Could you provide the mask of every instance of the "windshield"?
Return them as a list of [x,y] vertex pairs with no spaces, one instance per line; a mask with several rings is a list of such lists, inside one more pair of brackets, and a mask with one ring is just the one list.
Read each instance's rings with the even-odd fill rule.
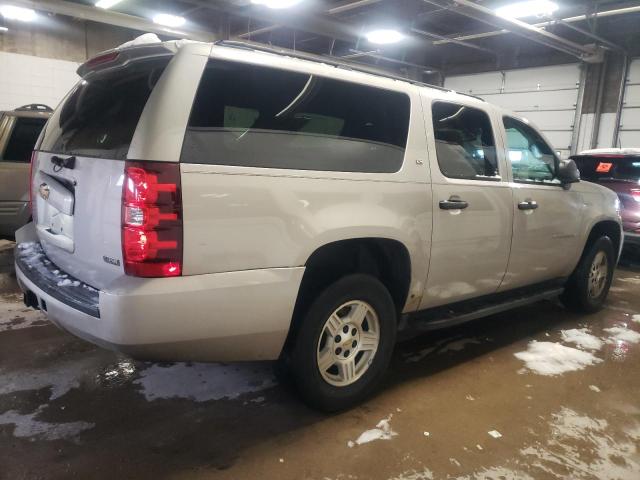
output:
[[169,61],[167,57],[160,59],[156,58],[136,61],[119,68],[96,73],[80,81],[55,112],[47,126],[41,149],[50,152],[116,159],[125,159],[142,112],[153,89]]
[[581,178],[587,180],[595,181],[608,179],[632,181],[636,182],[640,181],[640,156],[626,156],[622,157],[610,156],[576,156],[572,157],[577,165],[580,171]]

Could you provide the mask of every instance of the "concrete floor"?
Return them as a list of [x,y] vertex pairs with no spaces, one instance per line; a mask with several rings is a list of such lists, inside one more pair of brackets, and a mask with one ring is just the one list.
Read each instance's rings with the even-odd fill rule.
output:
[[56,329],[38,313],[23,308],[11,272],[11,243],[0,240],[0,479],[44,478],[299,479],[542,479],[640,479],[640,315],[640,272],[629,268],[618,270],[606,310],[585,318],[568,313],[556,303],[547,302],[425,336],[398,346],[385,388],[377,396],[356,409],[330,417],[305,408],[290,390],[276,384],[269,365],[157,364],[138,362],[97,348]]

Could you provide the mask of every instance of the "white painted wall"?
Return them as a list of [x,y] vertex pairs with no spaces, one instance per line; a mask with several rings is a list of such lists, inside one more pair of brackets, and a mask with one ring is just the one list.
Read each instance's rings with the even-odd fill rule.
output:
[[55,108],[62,99],[79,79],[75,72],[79,65],[75,62],[45,58],[6,52],[0,52],[0,110],[11,110],[26,104],[37,103],[43,103]]
[[545,135],[563,158],[569,156],[576,107],[578,96],[578,88],[580,77],[579,63],[553,66],[532,68],[449,77],[445,79],[444,86],[463,93],[470,93],[481,97],[490,102],[515,112],[533,122]]

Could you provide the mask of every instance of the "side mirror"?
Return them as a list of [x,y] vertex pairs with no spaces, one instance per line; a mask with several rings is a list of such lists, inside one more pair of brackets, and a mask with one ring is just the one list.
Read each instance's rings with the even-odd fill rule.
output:
[[571,159],[567,160],[563,160],[559,161],[558,166],[557,177],[563,185],[568,185],[572,183],[576,183],[580,181],[580,172],[574,160]]

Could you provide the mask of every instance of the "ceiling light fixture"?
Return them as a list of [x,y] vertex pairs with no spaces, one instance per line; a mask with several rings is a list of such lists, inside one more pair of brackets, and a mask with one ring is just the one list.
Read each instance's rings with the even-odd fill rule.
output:
[[170,15],[172,14],[158,13],[153,18],[153,22],[157,24],[169,27],[173,27],[173,28],[182,26],[186,21],[184,17],[180,16]]
[[554,2],[546,0],[529,0],[506,5],[495,10],[496,14],[502,17],[509,18],[522,18],[532,16],[550,16],[558,9],[558,5]]
[[14,6],[12,5],[2,5],[0,8],[0,14],[7,19],[28,22],[36,19],[37,15],[35,11],[32,9]]
[[95,4],[96,7],[104,9],[108,9],[114,6],[122,1],[123,0],[98,0]]
[[8,28],[3,26],[0,26],[0,32],[7,32],[8,30]]
[[251,0],[251,3],[258,5],[262,5],[272,9],[280,9],[289,8],[301,3],[302,0]]
[[372,43],[379,44],[389,44],[396,43],[404,39],[405,37],[403,34],[396,30],[390,29],[380,29],[376,30],[372,30],[365,35],[368,41]]

